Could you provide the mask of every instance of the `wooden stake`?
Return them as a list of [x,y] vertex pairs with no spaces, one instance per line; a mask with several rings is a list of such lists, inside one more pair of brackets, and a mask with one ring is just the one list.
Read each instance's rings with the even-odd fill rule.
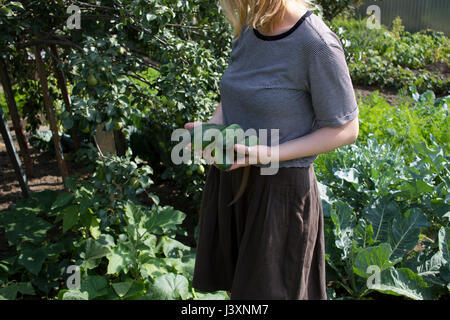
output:
[[6,63],[4,59],[0,56],[0,80],[2,84],[4,91],[6,100],[16,136],[20,149],[22,155],[24,160],[25,170],[28,176],[33,176],[33,172],[32,163],[28,146],[28,142],[25,136],[19,113],[17,108],[10,78],[8,72]]
[[47,120],[49,121],[50,127],[55,148],[57,161],[66,191],[69,191],[66,185],[66,181],[65,181],[69,174],[61,147],[60,142],[58,129],[57,124],[56,117],[53,111],[53,106],[51,98],[48,91],[48,83],[47,76],[44,63],[41,56],[39,47],[34,47],[37,70],[39,77],[41,85],[43,95],[43,99],[47,116]]
[[27,178],[22,167],[20,159],[17,153],[11,136],[8,128],[6,119],[3,112],[1,105],[0,106],[0,128],[1,134],[5,143],[6,148],[12,164],[16,173],[17,179],[18,177],[19,184],[22,190],[22,193],[25,198],[30,198],[30,191],[27,182]]

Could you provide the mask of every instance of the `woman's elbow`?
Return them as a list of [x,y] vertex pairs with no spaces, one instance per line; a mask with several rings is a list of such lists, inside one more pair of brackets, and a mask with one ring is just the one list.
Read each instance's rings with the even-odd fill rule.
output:
[[358,118],[357,118],[353,120],[354,122],[354,126],[352,128],[352,136],[351,143],[355,142],[357,139],[359,135],[359,122]]
[[351,144],[355,142],[357,140],[359,133],[359,122],[358,117],[351,121],[346,125],[346,129],[347,135],[346,134],[347,139],[345,139],[345,145]]

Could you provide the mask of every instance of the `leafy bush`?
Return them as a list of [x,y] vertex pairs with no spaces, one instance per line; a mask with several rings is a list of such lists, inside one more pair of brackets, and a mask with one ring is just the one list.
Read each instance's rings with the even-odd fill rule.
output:
[[322,7],[323,11],[323,16],[326,20],[330,21],[334,18],[340,15],[345,14],[352,13],[362,2],[362,0],[318,0],[313,2],[318,4]]
[[376,298],[376,292],[388,295],[399,295],[411,299],[436,299],[449,296],[450,266],[448,258],[450,209],[448,192],[450,180],[447,131],[448,97],[436,99],[431,91],[421,95],[413,90],[412,99],[405,96],[397,107],[390,106],[376,92],[360,104],[360,136],[355,143],[319,156],[315,163],[325,216],[327,279],[331,285],[328,289],[330,299],[352,298],[357,299]]
[[[446,256],[450,241],[448,190],[449,174],[441,178],[440,174],[448,165],[448,161],[437,157],[443,150],[426,150],[411,167],[407,166],[399,151],[390,148],[388,144],[380,145],[373,139],[369,139],[367,145],[359,146],[353,145],[339,150],[333,159],[326,159],[325,164],[327,170],[318,173],[318,180],[322,182],[323,204],[326,214],[326,256],[328,268],[327,279],[333,283],[332,288],[336,290],[338,298],[348,297],[357,298],[370,297],[374,290],[386,294],[401,295],[411,299],[434,299],[448,294],[450,263]],[[373,286],[368,286],[368,278],[373,275],[375,269],[380,276]],[[433,159],[439,162],[440,170],[435,170],[431,164]],[[420,248],[416,247],[419,243],[422,238]]]
[[436,71],[430,71],[432,64],[449,64],[450,44],[447,37],[441,32],[426,31],[412,34],[401,30],[397,24],[393,33],[383,26],[379,29],[368,29],[365,20],[337,18],[332,21],[330,26],[340,38],[344,46],[349,69],[354,82],[363,85],[370,85],[398,89],[415,85],[420,92],[432,90],[437,94],[447,93],[450,89],[450,81],[443,73]]
[[370,95],[364,100],[359,101],[360,115],[361,119],[365,119],[360,123],[360,135],[358,139],[361,143],[366,141],[370,134],[376,135],[377,141],[381,144],[388,144],[395,148],[403,146],[403,154],[406,158],[408,162],[412,161],[416,151],[413,145],[420,144],[431,145],[430,134],[433,136],[436,142],[443,150],[444,154],[449,154],[449,149],[450,125],[448,115],[448,107],[450,103],[450,96],[440,98],[436,98],[432,91],[427,91],[420,95],[415,88],[411,86],[410,90],[411,94],[407,95],[406,89],[400,93],[398,101],[395,105],[389,105],[383,97],[377,92]]
[[[28,139],[31,145],[41,152],[50,152],[51,154],[55,154],[54,145],[52,138],[52,134],[50,130],[39,130]],[[60,141],[62,150],[65,154],[74,150],[74,145],[72,140],[69,135],[64,133],[60,133]]]
[[196,212],[199,209],[201,196],[205,182],[205,173],[206,161],[199,158],[200,164],[194,163],[194,155],[191,155],[191,160],[189,164],[184,164],[176,165],[172,162],[171,157],[172,149],[178,142],[175,141],[171,142],[171,136],[174,129],[182,128],[185,123],[177,122],[168,122],[162,123],[158,121],[159,118],[152,116],[139,121],[139,129],[131,125],[128,129],[128,140],[133,153],[149,163],[159,174],[160,178],[174,183],[176,188],[181,192],[180,195],[185,201],[185,205]]
[[[0,297],[4,299],[26,298],[30,295],[53,299],[193,299],[226,298],[226,293],[220,292],[207,295],[192,289],[191,285],[195,255],[193,249],[176,240],[177,235],[185,235],[180,226],[186,215],[170,206],[158,206],[159,198],[147,191],[152,182],[150,176],[153,171],[138,158],[133,161],[129,150],[126,157],[106,156],[91,164],[90,169],[96,172],[85,181],[77,181],[73,178],[66,180],[71,192],[59,194],[53,191],[33,193],[31,199],[19,201],[12,210],[0,213],[0,224],[4,229],[10,248],[5,256],[0,257],[1,276],[0,281]],[[73,284],[69,276],[73,270],[79,270],[80,286],[68,288],[67,284]],[[145,192],[153,204],[145,207],[136,196]],[[84,157],[95,157],[93,151],[85,153]]]

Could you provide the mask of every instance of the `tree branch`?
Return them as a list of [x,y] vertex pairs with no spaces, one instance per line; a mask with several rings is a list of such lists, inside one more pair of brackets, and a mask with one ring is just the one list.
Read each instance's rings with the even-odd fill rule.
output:
[[171,24],[167,23],[166,25],[168,26],[175,27],[186,28],[191,29],[195,29],[208,30],[211,28],[205,27],[193,26],[177,24]]
[[23,49],[36,46],[51,45],[58,45],[64,47],[68,47],[75,48],[83,52],[83,48],[77,44],[69,40],[65,40],[45,39],[32,39],[34,40],[29,40],[21,44],[16,45],[17,50],[18,49]]

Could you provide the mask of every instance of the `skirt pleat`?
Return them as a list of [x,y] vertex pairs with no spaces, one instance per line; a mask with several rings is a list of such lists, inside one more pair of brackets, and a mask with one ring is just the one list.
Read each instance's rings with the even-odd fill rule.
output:
[[325,250],[322,206],[312,163],[309,167],[298,167],[280,168],[276,175],[262,175],[259,167],[251,166],[248,184],[242,197],[233,205],[228,206],[239,189],[244,168],[224,172],[210,165],[201,202],[196,259],[192,286],[199,291],[208,292],[220,290],[226,290],[231,292],[232,299],[270,299],[285,300],[326,299],[325,274]]

